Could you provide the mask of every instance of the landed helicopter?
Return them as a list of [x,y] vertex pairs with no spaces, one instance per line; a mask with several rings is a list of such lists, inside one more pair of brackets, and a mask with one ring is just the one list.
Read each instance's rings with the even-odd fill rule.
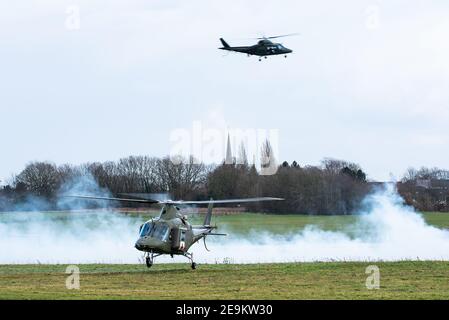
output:
[[[218,227],[211,225],[211,219],[214,204],[221,204],[244,203],[266,201],[279,201],[285,199],[268,197],[239,199],[196,201],[182,201],[143,199],[134,199],[138,196],[133,195],[134,198],[117,198],[86,196],[73,195],[67,197],[90,200],[105,200],[127,202],[134,202],[144,204],[157,204],[162,206],[159,216],[151,219],[140,226],[139,231],[139,237],[135,244],[137,250],[145,252],[145,261],[148,268],[152,266],[156,257],[167,254],[173,258],[176,255],[182,255],[190,260],[192,269],[196,269],[196,264],[193,260],[193,254],[188,252],[191,246],[203,238],[205,249],[209,251],[206,244],[206,236],[226,236],[226,234],[216,233],[212,232]],[[187,217],[182,214],[180,207],[191,205],[208,205],[208,210],[202,225],[192,225],[187,221]]]
[[262,61],[262,56],[267,60],[267,56],[276,55],[284,55],[286,59],[288,54],[294,51],[285,47],[279,43],[272,43],[271,39],[290,36],[298,34],[294,33],[296,34],[291,34],[275,36],[267,37],[255,38],[259,40],[257,44],[250,46],[245,46],[231,47],[222,37],[220,40],[223,46],[218,49],[229,51],[244,53],[249,56],[253,55],[260,56],[259,61]]

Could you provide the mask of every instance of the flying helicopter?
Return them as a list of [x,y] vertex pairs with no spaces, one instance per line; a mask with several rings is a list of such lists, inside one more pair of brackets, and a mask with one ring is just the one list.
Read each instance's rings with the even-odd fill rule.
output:
[[259,56],[259,61],[262,61],[262,56],[267,60],[267,56],[276,55],[284,55],[286,59],[288,54],[294,51],[285,47],[281,44],[272,42],[271,39],[273,39],[290,36],[297,35],[297,33],[292,34],[281,35],[268,37],[260,37],[255,39],[259,40],[257,44],[250,46],[243,46],[231,47],[222,37],[220,40],[223,46],[218,49],[229,51],[244,53],[249,56],[254,55]]
[[[161,200],[148,199],[129,194],[133,198],[120,198],[72,195],[66,197],[90,200],[102,200],[126,202],[132,202],[144,204],[156,204],[162,206],[159,216],[151,219],[142,224],[139,229],[139,236],[135,244],[135,248],[140,251],[144,252],[146,267],[151,268],[156,257],[168,254],[173,258],[176,255],[184,256],[190,260],[192,269],[196,269],[197,264],[193,261],[193,253],[188,252],[192,245],[203,239],[204,245],[207,251],[206,236],[226,236],[226,234],[213,232],[217,227],[211,225],[211,219],[214,204],[222,204],[245,203],[265,201],[280,201],[285,199],[268,197],[237,199],[197,201],[183,201]],[[192,205],[208,205],[208,210],[202,225],[192,225],[187,221],[187,217],[181,212],[181,207]]]

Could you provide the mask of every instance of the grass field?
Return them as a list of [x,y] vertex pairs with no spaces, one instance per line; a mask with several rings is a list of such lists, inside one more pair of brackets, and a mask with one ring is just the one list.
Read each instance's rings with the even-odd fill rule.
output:
[[[379,290],[368,290],[364,284],[368,276],[364,271],[370,263],[350,262],[301,263],[236,265],[232,264],[217,264],[201,265],[193,272],[187,264],[157,264],[149,271],[144,265],[79,265],[81,275],[80,282],[81,290],[68,290],[65,283],[68,276],[65,272],[67,265],[0,265],[0,299],[449,299],[449,262],[402,261],[404,262],[375,262],[380,269],[381,281]],[[230,233],[240,235],[248,234],[252,231],[261,230],[275,234],[285,234],[300,231],[307,225],[314,225],[324,230],[341,230],[356,221],[356,216],[330,216],[272,215],[244,213],[246,214],[215,216],[213,222]],[[437,227],[449,229],[449,213],[424,213],[423,216],[428,223]],[[151,216],[148,214],[128,214],[131,219],[135,219],[136,227]],[[68,213],[48,213],[52,218],[64,222]],[[201,223],[202,216],[192,216],[190,220],[194,223]],[[74,218],[83,220],[83,212]]]
[[66,285],[66,265],[22,265],[16,266],[6,265],[0,266],[0,299],[204,299],[369,299],[449,299],[449,262],[410,262],[376,263],[380,270],[380,289],[368,290],[365,284],[368,276],[365,272],[368,263],[341,262],[336,263],[266,264],[244,265],[202,265],[195,271],[190,270],[189,265],[157,265],[149,270],[140,265],[80,265],[80,290],[67,290]]

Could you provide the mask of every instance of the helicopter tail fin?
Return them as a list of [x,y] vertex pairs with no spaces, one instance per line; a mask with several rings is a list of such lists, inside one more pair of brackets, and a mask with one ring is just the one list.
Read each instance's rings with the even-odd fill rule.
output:
[[220,38],[220,40],[224,48],[230,48],[230,45],[222,38]]
[[[204,225],[206,226],[210,226],[212,213],[213,207],[213,202],[210,202],[209,204],[207,213],[204,221]],[[211,200],[213,200],[212,197]]]

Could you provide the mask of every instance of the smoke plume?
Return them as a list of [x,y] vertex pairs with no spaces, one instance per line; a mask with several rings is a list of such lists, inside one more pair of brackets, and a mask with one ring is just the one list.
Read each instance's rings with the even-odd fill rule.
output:
[[[449,260],[449,231],[428,225],[420,214],[403,204],[403,200],[391,185],[369,195],[365,200],[355,223],[338,231],[325,231],[311,225],[294,233],[279,236],[258,230],[251,232],[246,236],[237,235],[230,232],[229,237],[208,237],[207,242],[211,252],[207,252],[201,242],[191,247],[196,263],[249,263],[272,262],[327,261],[350,261]],[[128,216],[107,209],[99,210],[79,211],[80,203],[61,196],[59,207],[70,212],[22,212],[0,213],[0,264],[50,263],[72,264],[83,263],[137,263],[142,261],[142,254],[133,247],[137,239],[139,226],[144,222],[139,216]],[[85,194],[108,195],[107,190],[100,190],[91,177],[86,177],[78,181],[73,181],[61,190],[61,194]],[[157,258],[156,262],[188,262],[184,257],[164,257]],[[22,206],[27,209],[46,207],[40,202],[32,199]],[[226,225],[220,225],[220,231],[226,231]]]

